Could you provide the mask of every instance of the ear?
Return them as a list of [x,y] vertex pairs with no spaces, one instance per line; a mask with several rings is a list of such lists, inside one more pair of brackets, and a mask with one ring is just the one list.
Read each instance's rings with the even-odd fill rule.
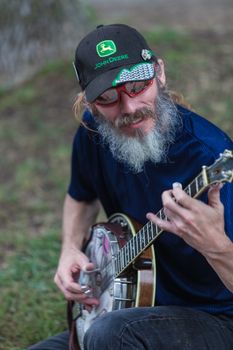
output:
[[162,59],[159,58],[157,62],[158,62],[155,68],[156,70],[156,77],[160,86],[163,87],[164,87],[166,83],[166,79],[164,63]]

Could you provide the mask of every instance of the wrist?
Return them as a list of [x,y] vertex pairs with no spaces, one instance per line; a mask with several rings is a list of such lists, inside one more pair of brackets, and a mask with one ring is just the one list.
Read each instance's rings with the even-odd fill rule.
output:
[[76,232],[71,235],[68,234],[64,231],[63,235],[62,250],[66,251],[75,250],[73,251],[82,250],[84,244],[86,240],[85,234],[82,232]]
[[232,257],[233,251],[233,243],[225,233],[223,237],[220,241],[219,239],[218,242],[213,249],[208,250],[208,251],[203,253],[203,254],[207,260],[220,260],[224,257],[227,256]]
[[61,254],[72,254],[72,252],[77,253],[77,251],[81,251],[82,247],[82,244],[79,242],[64,242],[62,243]]

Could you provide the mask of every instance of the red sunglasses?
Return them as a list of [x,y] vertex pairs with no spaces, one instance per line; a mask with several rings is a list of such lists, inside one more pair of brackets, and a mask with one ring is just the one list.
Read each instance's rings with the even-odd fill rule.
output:
[[145,91],[148,87],[152,85],[154,79],[149,79],[151,80],[138,81],[128,82],[122,85],[115,88],[111,88],[107,90],[96,99],[95,102],[97,105],[104,106],[108,106],[112,105],[116,103],[120,100],[120,93],[123,92],[125,93],[132,98],[140,94]]

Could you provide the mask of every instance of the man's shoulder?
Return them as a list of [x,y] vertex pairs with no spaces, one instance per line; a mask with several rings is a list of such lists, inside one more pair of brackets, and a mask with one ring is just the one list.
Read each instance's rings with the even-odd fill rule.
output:
[[184,124],[185,129],[190,132],[203,133],[203,132],[208,134],[210,132],[228,136],[226,134],[226,133],[217,126],[210,121],[193,111],[185,108],[181,106],[178,106],[178,112],[182,119]]
[[181,106],[178,106],[178,113],[182,119],[183,125],[183,134],[185,134],[192,138],[197,142],[198,142],[204,146],[212,149],[217,151],[222,150],[223,147],[232,147],[232,142],[226,133],[217,126],[210,121],[206,119],[200,115],[191,110],[189,110]]

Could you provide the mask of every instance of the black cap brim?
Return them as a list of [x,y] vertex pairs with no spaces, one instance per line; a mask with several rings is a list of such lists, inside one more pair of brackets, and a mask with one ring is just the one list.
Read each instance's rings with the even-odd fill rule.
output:
[[[110,88],[114,87],[114,83],[113,83],[120,72],[124,69],[128,69],[129,70],[136,65],[129,64],[131,65],[121,66],[116,68],[105,72],[98,76],[94,79],[86,86],[85,90],[86,98],[88,102],[94,102],[98,96],[99,96],[105,91]],[[121,84],[124,83],[131,81],[140,80],[146,80],[151,79],[155,76],[155,72],[154,63],[150,62],[151,65],[153,65],[153,69],[150,75],[140,75],[140,78],[134,79],[136,78],[130,78],[126,79],[123,81],[121,81]]]

